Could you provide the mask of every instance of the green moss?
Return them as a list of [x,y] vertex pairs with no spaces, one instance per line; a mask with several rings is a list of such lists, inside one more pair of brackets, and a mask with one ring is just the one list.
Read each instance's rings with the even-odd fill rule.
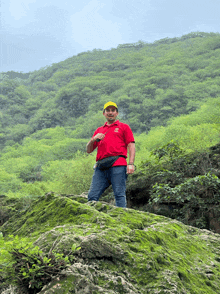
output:
[[[77,202],[66,197],[50,196],[50,199],[41,196],[38,200],[34,201],[24,215],[22,215],[18,212],[10,219],[6,226],[3,226],[3,232],[7,233],[22,235],[27,235],[31,234],[36,231],[38,232],[44,232],[53,227],[59,225],[70,223],[80,224],[84,222],[88,222],[90,221],[95,222],[97,217],[101,216],[95,209],[90,207],[85,204],[81,204]],[[110,220],[112,220],[107,216],[105,217]]]
[[70,270],[66,272],[67,277],[60,281],[47,286],[47,291],[40,293],[78,293],[88,288],[89,293],[167,293],[214,294],[220,286],[220,255],[219,246],[220,236],[209,231],[187,226],[177,221],[145,212],[139,212],[135,210],[118,208],[101,202],[81,203],[68,197],[60,197],[51,195],[48,197],[41,197],[37,200],[33,201],[28,209],[13,216],[1,229],[7,241],[7,233],[11,232],[20,236],[28,236],[45,252],[53,251],[69,256]]

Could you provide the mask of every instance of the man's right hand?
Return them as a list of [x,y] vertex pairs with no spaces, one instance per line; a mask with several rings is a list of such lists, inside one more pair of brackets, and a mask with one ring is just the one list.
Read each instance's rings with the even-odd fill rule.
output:
[[92,151],[96,148],[93,147],[95,141],[99,142],[100,141],[104,139],[105,135],[106,134],[100,133],[96,134],[94,137],[93,136],[87,144],[86,147],[86,152],[89,153],[94,152]]
[[93,138],[93,140],[99,142],[99,141],[104,139],[105,135],[106,134],[100,133],[96,134]]

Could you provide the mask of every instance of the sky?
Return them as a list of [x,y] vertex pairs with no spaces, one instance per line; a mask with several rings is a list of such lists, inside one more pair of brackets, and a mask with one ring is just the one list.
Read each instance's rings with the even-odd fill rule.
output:
[[191,32],[220,32],[220,0],[98,0],[5,0],[0,0],[0,72],[15,71],[24,73],[36,70],[64,60],[79,53],[99,49],[105,50],[116,48],[119,44],[132,43],[142,41],[150,43],[163,38],[180,37]]

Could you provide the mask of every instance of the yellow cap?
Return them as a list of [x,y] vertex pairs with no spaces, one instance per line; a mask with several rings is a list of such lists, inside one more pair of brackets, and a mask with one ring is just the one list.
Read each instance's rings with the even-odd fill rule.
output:
[[107,102],[104,106],[104,110],[109,106],[113,106],[117,108],[118,108],[116,103],[115,103],[111,101]]

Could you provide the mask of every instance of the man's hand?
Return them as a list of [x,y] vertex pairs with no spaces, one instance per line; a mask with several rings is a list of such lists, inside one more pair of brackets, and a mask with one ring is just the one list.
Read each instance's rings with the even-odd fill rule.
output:
[[135,144],[136,143],[132,142],[128,144],[129,156],[129,164],[127,166],[127,174],[131,174],[134,173],[135,169],[135,167],[133,163],[134,163],[135,155]]
[[105,135],[106,134],[100,133],[97,134],[93,137],[91,139],[87,144],[86,147],[86,152],[89,153],[94,152],[92,151],[96,148],[93,147],[95,141],[99,142],[99,141],[104,139]]
[[127,165],[127,174],[133,174],[135,170],[135,166],[133,165]]
[[99,133],[97,134],[93,137],[94,142],[95,141],[99,141],[104,139],[105,135],[106,134],[100,133]]

